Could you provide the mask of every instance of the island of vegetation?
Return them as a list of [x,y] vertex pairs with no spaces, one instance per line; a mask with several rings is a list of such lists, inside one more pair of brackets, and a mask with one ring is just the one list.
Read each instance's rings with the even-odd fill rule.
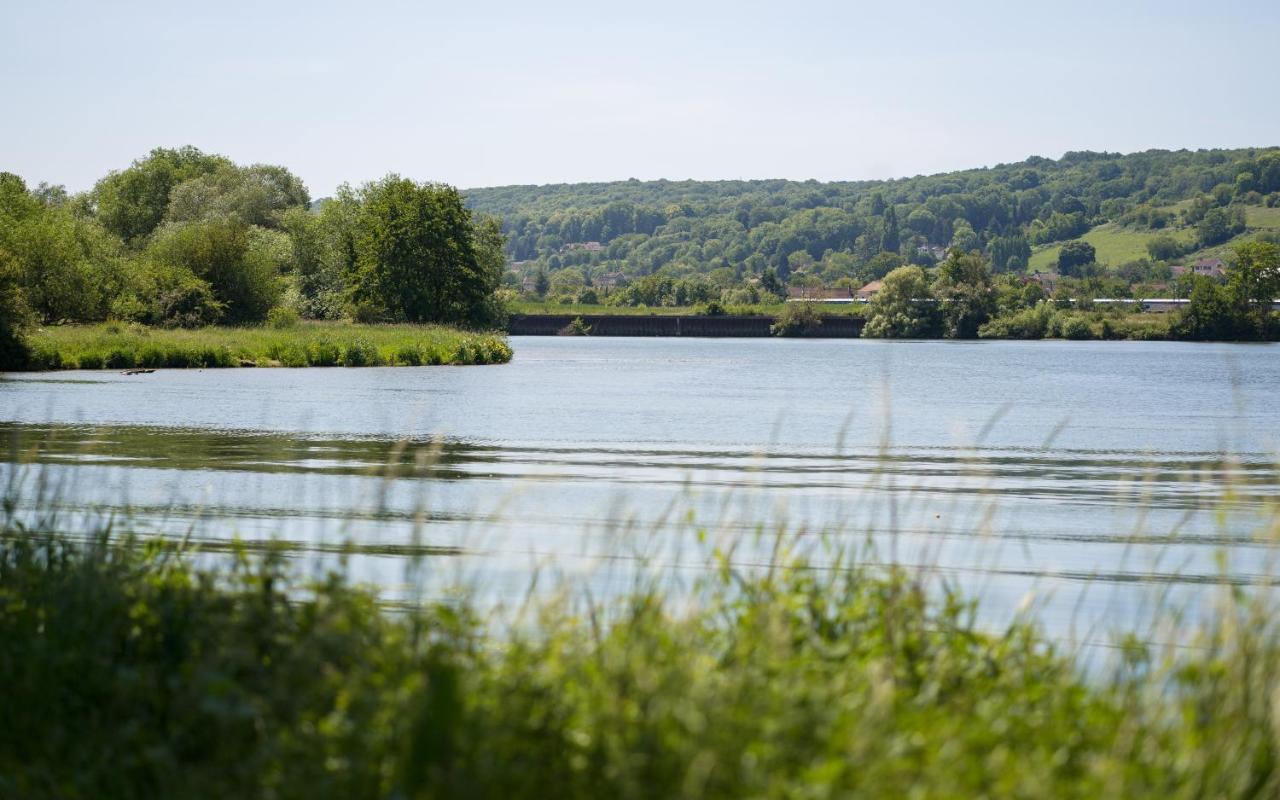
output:
[[226,158],[187,148],[156,150],[77,196],[45,183],[30,189],[16,174],[0,173],[0,368],[54,369],[65,368],[485,364],[509,361],[510,350],[502,334],[503,311],[495,294],[503,271],[502,240],[497,221],[469,210],[453,187],[418,183],[393,175],[357,188],[346,187],[315,208],[302,182],[282,166],[234,164]]
[[[639,181],[473,189],[464,193],[473,209],[501,218],[511,265],[504,277],[506,299],[515,314],[717,313],[778,315],[787,301],[816,300],[821,312],[876,316],[863,335],[1101,338],[1274,339],[1279,330],[1270,311],[1278,291],[1276,243],[1280,243],[1280,149],[1252,148],[1239,150],[1153,151],[1131,154],[1071,152],[1056,160],[1038,157],[994,167],[890,181]],[[1182,302],[1160,306],[1144,302],[1161,297]]]

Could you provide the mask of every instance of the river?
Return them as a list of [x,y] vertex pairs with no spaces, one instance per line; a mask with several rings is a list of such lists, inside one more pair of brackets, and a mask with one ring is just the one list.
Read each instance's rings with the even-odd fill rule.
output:
[[1195,602],[1222,583],[1268,584],[1275,550],[1258,533],[1280,495],[1276,458],[1280,423],[1280,348],[1270,345],[1110,342],[881,342],[866,340],[515,338],[515,360],[505,366],[360,369],[162,371],[145,376],[81,372],[0,375],[0,428],[5,486],[25,514],[56,511],[59,526],[85,529],[113,512],[135,527],[209,543],[282,541],[300,561],[347,544],[354,570],[394,595],[405,590],[406,560],[504,592],[518,593],[536,569],[585,574],[609,591],[625,585],[637,562],[690,581],[706,569],[708,548],[717,544],[746,568],[768,563],[780,542],[822,561],[833,547],[859,552],[859,558],[929,568],[979,599],[994,619],[1032,601],[1056,636],[1096,640],[1101,629],[1140,623],[1152,603]]

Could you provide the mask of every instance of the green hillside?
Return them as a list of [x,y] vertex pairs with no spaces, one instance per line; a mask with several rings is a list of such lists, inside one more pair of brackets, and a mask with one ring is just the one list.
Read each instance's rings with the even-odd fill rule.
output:
[[[1191,248],[1185,259],[1193,259],[1223,252],[1235,243],[1252,238],[1259,232],[1280,231],[1280,208],[1256,207],[1245,207],[1247,230],[1221,244],[1206,248],[1196,248],[1196,230],[1190,226],[1179,226],[1161,231],[1155,231],[1126,227],[1113,223],[1105,223],[1094,228],[1079,238],[1095,246],[1098,264],[1109,267],[1116,267],[1131,261],[1148,258],[1147,243],[1158,234],[1166,233]],[[1050,271],[1054,269],[1061,244],[1037,247],[1029,260],[1029,270],[1034,271]],[[1183,203],[1167,209],[1176,212],[1187,205]]]
[[1063,243],[1079,237],[1096,248],[1098,263],[1112,267],[1148,257],[1147,242],[1159,236],[1173,237],[1182,256],[1280,228],[1280,149],[1251,148],[1238,150],[1156,151],[1128,154],[1073,152],[1056,159],[1032,157],[1018,163],[889,181],[835,182],[770,180],[748,181],[630,181],[473,189],[464,193],[471,208],[501,218],[514,275],[526,277],[571,270],[558,288],[569,291],[607,273],[624,282],[652,275],[709,286],[708,296],[764,280],[792,283],[798,278],[810,283],[867,282],[908,261],[928,267],[950,247],[983,252],[996,272],[1051,268]]
[[[1124,227],[1114,223],[1105,223],[1094,228],[1079,238],[1093,245],[1096,249],[1098,264],[1109,267],[1115,267],[1131,261],[1148,258],[1147,244],[1158,232]],[[1029,260],[1029,270],[1034,271],[1052,271],[1055,267],[1061,244],[1037,247]],[[1191,246],[1195,241],[1195,232],[1192,228],[1182,227],[1172,231],[1163,231],[1183,243]]]

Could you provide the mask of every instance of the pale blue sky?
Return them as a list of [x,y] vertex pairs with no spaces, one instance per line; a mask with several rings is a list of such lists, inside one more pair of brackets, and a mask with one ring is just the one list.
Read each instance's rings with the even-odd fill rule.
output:
[[1039,5],[1010,2],[635,2],[616,4],[566,1],[465,3],[119,2],[76,0],[1,0],[0,94],[6,119],[0,127],[0,168],[79,190],[153,147],[189,144],[245,162],[282,163],[301,175],[315,195],[390,172],[466,186],[637,178],[887,178],[991,164],[1079,149],[1122,151],[1280,144],[1280,2],[1082,2]]

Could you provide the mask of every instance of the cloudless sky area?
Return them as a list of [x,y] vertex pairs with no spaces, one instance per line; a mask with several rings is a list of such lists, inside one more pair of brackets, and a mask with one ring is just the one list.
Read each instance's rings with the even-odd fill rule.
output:
[[508,2],[122,2],[94,0],[0,0],[1,169],[81,190],[157,146],[193,145],[244,163],[282,163],[304,179],[315,197],[389,172],[466,187],[639,178],[704,179],[771,178],[837,180],[899,177],[988,165],[1084,149],[1116,151],[1280,145],[1280,95],[1276,51],[1280,38],[1280,2],[1272,0],[1201,2],[810,2]]

